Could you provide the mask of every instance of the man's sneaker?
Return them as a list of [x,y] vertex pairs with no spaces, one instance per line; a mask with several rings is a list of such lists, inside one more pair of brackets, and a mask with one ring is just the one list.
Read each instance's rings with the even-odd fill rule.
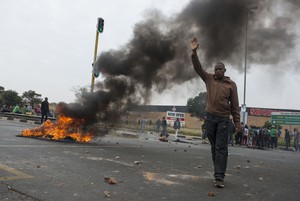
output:
[[214,183],[215,187],[220,188],[224,188],[224,181],[221,179],[214,179]]

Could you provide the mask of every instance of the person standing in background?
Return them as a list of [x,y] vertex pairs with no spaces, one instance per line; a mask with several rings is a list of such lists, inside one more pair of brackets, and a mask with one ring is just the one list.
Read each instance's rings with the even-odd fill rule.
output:
[[41,105],[41,124],[48,119],[49,107],[48,99],[46,96],[45,98]]
[[285,129],[285,137],[284,137],[286,144],[286,149],[287,151],[290,145],[291,136],[289,130],[287,129]]

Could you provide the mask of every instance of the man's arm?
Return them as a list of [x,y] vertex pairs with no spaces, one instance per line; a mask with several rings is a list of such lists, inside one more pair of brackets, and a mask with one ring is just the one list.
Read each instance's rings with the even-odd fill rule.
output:
[[204,71],[200,62],[197,54],[197,50],[199,46],[199,44],[196,37],[194,37],[191,41],[191,43],[192,55],[191,55],[193,66],[197,74],[205,81],[207,77],[208,72]]

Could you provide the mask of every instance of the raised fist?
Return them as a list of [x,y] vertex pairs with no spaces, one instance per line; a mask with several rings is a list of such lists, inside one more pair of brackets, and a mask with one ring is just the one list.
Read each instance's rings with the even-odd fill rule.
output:
[[191,39],[191,48],[194,52],[199,46],[199,45],[198,41],[196,37],[193,37],[192,41]]

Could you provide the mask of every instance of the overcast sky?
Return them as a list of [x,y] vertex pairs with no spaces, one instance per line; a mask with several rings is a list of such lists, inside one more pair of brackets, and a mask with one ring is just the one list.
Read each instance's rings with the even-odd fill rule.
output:
[[[50,102],[58,102],[62,101],[70,103],[75,101],[74,89],[81,87],[90,87],[95,40],[96,25],[97,17],[101,17],[105,20],[104,31],[99,37],[98,54],[120,49],[132,39],[135,25],[149,17],[148,9],[156,9],[160,11],[167,17],[172,17],[177,15],[189,4],[190,0],[128,0],[124,1],[118,0],[0,0],[0,59],[0,85],[6,89],[16,90],[21,96],[24,91],[33,90],[44,97],[48,97]],[[299,31],[294,28],[300,25],[295,23],[291,31],[295,36],[292,47],[280,62],[272,63],[262,62],[261,64],[248,62],[246,104],[251,107],[279,108],[288,109],[300,109],[300,74],[298,69],[299,61]],[[187,99],[195,96],[205,89],[202,81],[197,77],[189,81],[168,88],[161,93],[154,93],[149,104],[170,105],[186,105]],[[226,74],[237,82],[240,102],[243,103],[244,81],[243,66],[235,68],[228,65]],[[284,11],[285,6],[281,7],[277,0],[276,8],[277,16],[284,16],[289,14]],[[248,31],[249,37],[255,34],[250,22]],[[266,26],[273,20],[272,16],[266,16],[265,22]],[[238,52],[240,56],[243,65],[244,48]],[[96,83],[101,81],[101,77],[96,79]],[[280,51],[285,54],[284,46]],[[193,68],[189,63],[186,68]],[[188,49],[190,41],[186,40]],[[183,28],[178,32],[185,32]]]

